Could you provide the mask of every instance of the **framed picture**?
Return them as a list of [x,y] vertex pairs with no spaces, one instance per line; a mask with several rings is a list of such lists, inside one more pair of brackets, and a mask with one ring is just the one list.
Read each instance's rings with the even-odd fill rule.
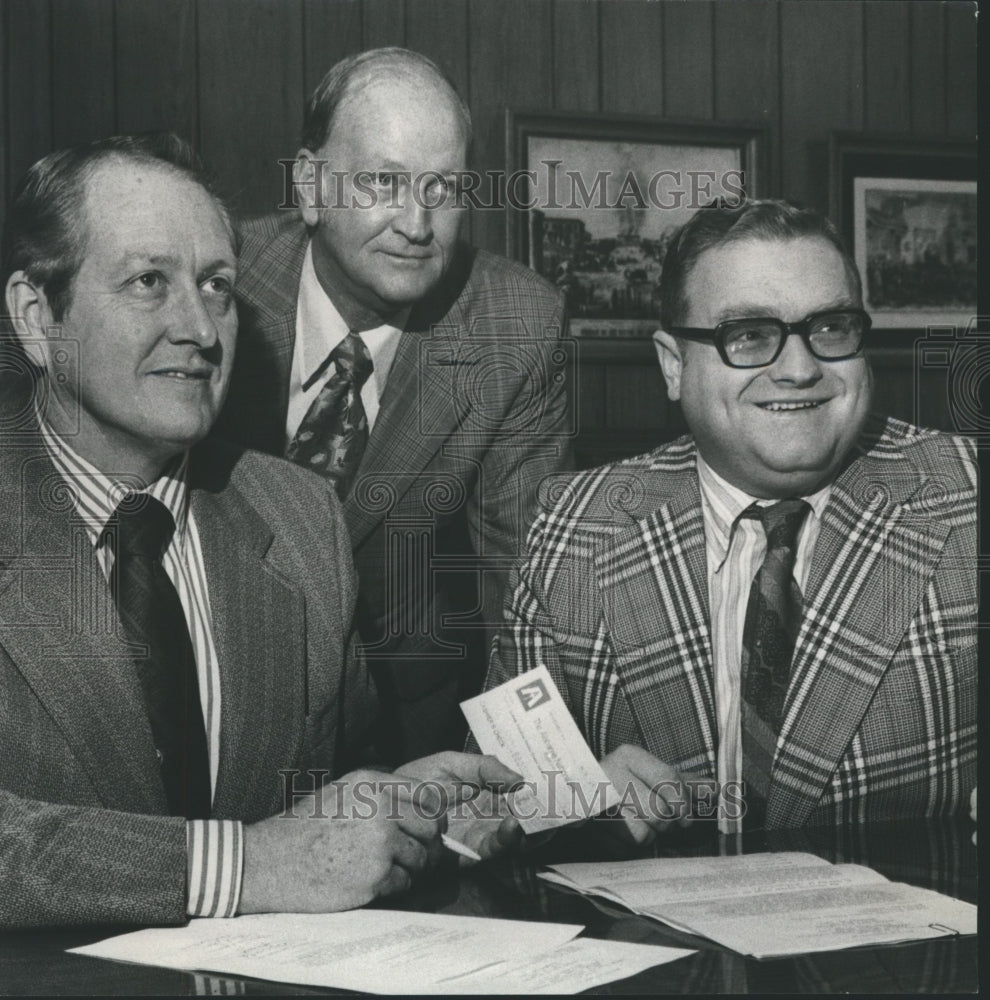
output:
[[921,329],[934,326],[967,326],[977,312],[977,206],[976,151],[975,144],[870,139],[840,132],[831,138],[831,214],[843,231],[855,257],[864,285],[864,304],[878,328]]
[[733,201],[763,194],[766,147],[764,128],[673,123],[649,117],[507,112],[508,174],[506,188],[508,252],[566,291],[572,334],[588,338],[648,338],[656,328],[659,311],[658,288],[665,250],[673,232],[699,208],[719,197]]

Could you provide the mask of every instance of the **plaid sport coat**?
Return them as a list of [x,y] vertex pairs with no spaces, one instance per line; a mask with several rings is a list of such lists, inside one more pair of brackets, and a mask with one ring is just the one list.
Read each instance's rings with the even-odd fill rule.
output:
[[[812,565],[768,798],[767,828],[948,812],[964,805],[976,780],[976,471],[974,443],[968,439],[874,418],[858,442],[856,458],[837,479],[823,516]],[[528,559],[516,577],[490,664],[487,688],[544,663],[551,672],[596,756],[600,758],[624,743],[638,744],[686,774],[716,778],[717,731],[709,622],[706,550],[694,441],[687,436],[646,455],[555,482],[529,535]]]
[[[443,282],[413,309],[399,343],[375,423],[354,484],[343,506],[360,581],[358,624],[387,715],[382,749],[395,761],[462,744],[464,727],[457,701],[480,688],[490,641],[483,626],[497,628],[508,571],[520,560],[542,478],[569,467],[574,419],[568,394],[574,358],[563,338],[563,295],[530,270],[508,260],[461,245]],[[237,286],[240,326],[232,386],[215,433],[269,454],[283,455],[299,283],[309,235],[297,213],[283,212],[244,225]]]

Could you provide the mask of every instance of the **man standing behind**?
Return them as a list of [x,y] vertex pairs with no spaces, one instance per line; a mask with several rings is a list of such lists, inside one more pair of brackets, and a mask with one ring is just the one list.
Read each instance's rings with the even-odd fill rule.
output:
[[244,227],[238,288],[241,328],[235,377],[218,432],[256,449],[285,456],[330,478],[341,496],[359,575],[358,621],[365,652],[384,704],[386,752],[397,761],[462,744],[463,728],[457,702],[479,688],[488,646],[484,625],[498,622],[504,581],[520,550],[543,477],[564,467],[568,452],[568,355],[561,350],[562,296],[532,271],[459,242],[463,206],[457,203],[457,177],[465,168],[471,125],[467,108],[434,64],[418,53],[392,48],[366,52],[335,65],[317,88],[308,106],[293,178],[302,213],[284,211]]
[[544,663],[553,674],[585,735],[629,807],[628,826],[637,840],[647,840],[676,816],[678,775],[720,781],[719,820],[722,830],[771,828],[945,813],[964,809],[976,779],[976,624],[975,451],[972,440],[869,415],[873,380],[862,346],[871,322],[862,308],[860,279],[832,224],[815,213],[780,202],[766,201],[700,210],[673,239],[664,262],[658,355],[671,399],[680,400],[691,434],[642,457],[579,475],[535,525],[489,673],[489,686]]

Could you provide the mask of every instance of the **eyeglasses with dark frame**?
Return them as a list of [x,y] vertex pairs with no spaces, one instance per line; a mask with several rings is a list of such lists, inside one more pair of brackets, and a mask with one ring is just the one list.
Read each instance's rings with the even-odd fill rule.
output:
[[809,352],[820,361],[835,361],[851,358],[860,352],[866,335],[872,325],[871,317],[862,309],[850,308],[816,312],[797,322],[789,324],[775,317],[748,317],[723,321],[714,328],[672,327],[667,331],[676,337],[714,344],[724,364],[736,368],[751,368],[769,366],[780,356],[789,333],[799,335]]

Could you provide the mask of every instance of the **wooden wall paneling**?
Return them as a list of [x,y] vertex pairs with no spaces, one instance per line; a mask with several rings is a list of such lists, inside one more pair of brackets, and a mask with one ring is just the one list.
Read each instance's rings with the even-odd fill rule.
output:
[[468,46],[468,7],[462,0],[421,0],[406,7],[406,46],[427,56],[438,64],[453,82],[459,93],[466,101],[470,102],[470,82]]
[[363,48],[369,49],[387,46],[405,46],[405,27],[406,5],[405,0],[362,0]]
[[575,445],[576,450],[580,450],[583,442],[596,432],[606,427],[605,403],[606,365],[603,361],[581,361],[585,344],[577,342],[579,363],[574,388],[577,417],[577,439]]
[[[7,26],[7,12],[5,7],[0,6],[0,106],[4,111],[3,123],[0,127],[0,196],[6,204],[8,197],[8,155],[9,125],[7,111],[7,89],[8,83],[7,70],[8,66],[7,55],[9,36]],[[2,226],[4,215],[4,210],[0,208],[0,226]]]
[[957,431],[949,406],[949,369],[939,366],[919,365],[913,337],[908,333],[901,344],[886,342],[867,348],[867,355],[874,375],[875,387],[874,410],[925,427],[932,427],[948,431]]
[[[783,195],[824,211],[828,208],[828,136],[833,129],[861,130],[863,126],[863,4],[832,0],[810,3],[799,0],[783,0],[781,7],[781,136],[783,153],[781,186]],[[827,58],[818,57],[823,48],[827,48]]]
[[582,111],[592,113],[601,110],[601,41],[599,29],[600,8],[598,3],[587,0],[553,0],[553,107],[558,110]]
[[[470,104],[470,82],[468,28],[468,8],[464,0],[421,0],[406,7],[406,46],[431,58],[444,70],[462,98]],[[462,224],[462,235],[467,241],[472,241],[470,212]]]
[[52,0],[52,31],[51,35],[52,85],[50,96],[52,111],[54,146],[64,146],[99,138],[116,132],[114,71],[114,39],[113,6],[103,0]]
[[946,125],[945,114],[946,91],[945,36],[945,22],[943,4],[916,1],[909,4],[911,31],[911,102],[911,128],[913,133],[921,137],[944,134]]
[[945,5],[947,61],[946,88],[947,107],[946,112],[947,129],[950,134],[971,138],[975,137],[977,129],[977,8],[975,3],[963,2],[950,2]]
[[696,0],[690,3],[673,3],[664,5],[663,51],[662,65],[664,74],[664,114],[673,118],[708,120],[714,116],[713,28],[714,4],[708,0]]
[[303,0],[303,58],[304,64],[303,98],[304,103],[329,69],[342,58],[362,50],[362,15],[361,0]]
[[128,0],[114,5],[116,23],[115,74],[117,117],[116,127],[121,134],[155,130],[171,130],[191,141],[196,141],[198,106],[194,0]]
[[[6,32],[4,55],[6,62],[4,70],[7,92],[5,123],[5,164],[7,176],[5,195],[9,196],[19,179],[30,165],[53,148],[51,91],[50,6],[47,0],[8,0],[3,6]],[[7,209],[0,205],[0,220]]]
[[[468,8],[464,0],[421,0],[406,7],[406,46],[427,56],[437,63],[453,83],[461,97],[470,104],[470,87],[468,21]],[[472,240],[471,228],[472,222],[469,212],[462,225],[462,237],[468,241]]]
[[604,111],[637,113],[658,116],[663,114],[664,75],[662,62],[663,54],[663,23],[664,5],[643,0],[606,0],[601,9],[602,65],[602,106]]
[[864,38],[865,106],[864,127],[870,131],[906,133],[910,131],[910,73],[911,61],[910,6],[904,3],[870,2],[864,4],[865,29]]
[[605,423],[610,430],[623,431],[660,431],[670,426],[669,401],[660,367],[653,350],[652,344],[648,344],[649,356],[632,363],[626,361],[607,364],[606,372],[606,408]]
[[302,58],[302,13],[300,0],[210,0],[199,4],[199,57],[201,146],[206,161],[218,172],[224,189],[240,214],[257,215],[273,211],[283,196],[283,174],[278,159],[292,157],[297,150],[303,103]]
[[717,121],[763,124],[767,127],[769,148],[764,158],[766,171],[759,193],[764,196],[779,194],[779,178],[781,174],[780,111],[780,38],[778,5],[769,3],[716,3],[714,13],[713,39],[714,61],[714,115]]
[[[473,165],[482,170],[503,170],[506,163],[505,136],[505,112],[507,107],[518,109],[538,109],[551,107],[553,92],[550,60],[539,56],[551,50],[551,7],[545,3],[532,3],[527,0],[503,0],[495,4],[484,0],[472,0],[469,7],[470,81],[471,106],[475,129]],[[472,210],[472,230],[474,242],[483,248],[504,254],[506,245],[506,224],[504,210]],[[482,189],[482,197],[488,192],[486,183]]]

